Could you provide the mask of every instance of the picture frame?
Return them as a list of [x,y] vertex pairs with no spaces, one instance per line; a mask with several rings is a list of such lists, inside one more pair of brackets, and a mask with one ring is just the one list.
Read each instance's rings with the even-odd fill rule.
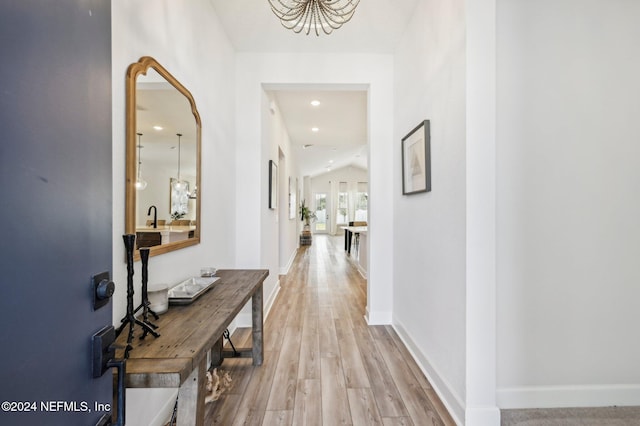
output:
[[430,120],[425,120],[412,130],[401,140],[402,172],[402,183],[403,195],[409,195],[431,191],[431,166],[430,143]]
[[[180,219],[189,213],[189,182],[184,180],[178,181],[178,179],[171,177],[169,184],[169,206],[170,210],[169,212],[172,219]],[[176,185],[179,183],[180,181],[180,185]]]
[[295,183],[293,177],[289,177],[289,219],[296,219],[297,215],[297,211],[296,194],[297,179],[296,178]]
[[269,209],[277,209],[277,189],[278,185],[277,166],[273,160],[269,160],[269,190],[268,195],[269,193],[268,200],[269,200],[268,205]]

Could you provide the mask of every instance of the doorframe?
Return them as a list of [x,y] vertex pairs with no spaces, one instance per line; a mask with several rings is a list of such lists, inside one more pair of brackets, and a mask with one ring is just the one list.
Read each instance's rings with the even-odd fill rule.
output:
[[398,173],[399,167],[393,160],[395,151],[393,118],[394,114],[394,55],[369,55],[277,53],[270,54],[242,53],[236,56],[236,133],[237,179],[243,181],[237,186],[236,209],[239,216],[236,222],[236,251],[237,261],[245,265],[260,265],[264,254],[250,235],[261,235],[263,223],[251,219],[250,212],[258,212],[265,182],[262,175],[262,161],[268,154],[262,135],[262,95],[265,90],[297,89],[358,90],[367,91],[367,135],[368,145],[370,202],[369,209],[369,266],[367,286],[367,304],[365,318],[369,324],[391,324],[393,305],[393,202],[396,179],[389,179]]

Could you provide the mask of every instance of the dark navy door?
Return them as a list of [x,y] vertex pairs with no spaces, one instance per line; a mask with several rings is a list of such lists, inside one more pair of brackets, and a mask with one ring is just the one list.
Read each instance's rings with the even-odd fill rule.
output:
[[112,376],[109,372],[97,380],[91,376],[91,336],[103,327],[112,324],[112,303],[94,311],[92,300],[91,277],[101,272],[109,272],[112,264],[111,79],[111,13],[109,0],[1,0],[0,8],[0,289],[0,425],[95,425],[110,408],[112,400]]

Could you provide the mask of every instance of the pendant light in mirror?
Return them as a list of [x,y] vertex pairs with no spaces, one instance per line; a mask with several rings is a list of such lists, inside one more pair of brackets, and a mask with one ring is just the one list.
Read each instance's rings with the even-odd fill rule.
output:
[[177,176],[175,179],[171,179],[171,216],[173,220],[183,218],[188,212],[189,186],[188,182],[182,180],[181,171],[181,140],[182,134],[177,133],[178,139],[178,161]]
[[177,177],[173,182],[174,188],[183,190],[188,186],[187,182],[183,181],[181,175],[181,140],[182,134],[178,133],[177,132],[178,140],[178,156],[177,173]]
[[147,182],[142,178],[141,173],[141,164],[142,166],[141,151],[142,147],[141,143],[141,139],[142,133],[137,133],[138,137],[138,146],[137,144],[138,152],[138,164],[137,177],[136,181],[135,186],[137,190],[144,190],[147,186]]

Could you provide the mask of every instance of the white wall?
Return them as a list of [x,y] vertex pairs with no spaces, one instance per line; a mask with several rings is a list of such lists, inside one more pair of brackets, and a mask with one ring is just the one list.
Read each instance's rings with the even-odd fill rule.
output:
[[[262,138],[263,143],[261,167],[265,177],[265,185],[261,193],[261,242],[262,246],[261,255],[261,266],[270,268],[270,276],[264,286],[264,292],[270,306],[278,289],[278,277],[282,270],[287,269],[296,252],[297,246],[296,238],[297,221],[288,219],[288,204],[283,190],[288,184],[289,176],[296,177],[295,159],[292,157],[289,137],[279,109],[270,94],[262,89],[261,102],[261,121],[264,131]],[[269,160],[274,161],[278,167],[278,204],[276,210],[269,210],[268,205],[268,192]],[[250,311],[247,309],[247,320],[250,321]]]
[[639,224],[640,152],[637,121],[640,114],[640,57],[638,53],[640,2],[624,0],[540,0],[498,0],[497,176],[498,370],[499,403],[502,408],[557,406],[640,405],[640,341],[638,337],[640,286],[640,228]]
[[496,9],[495,0],[465,0],[466,30],[466,237],[467,241],[466,278],[466,393],[465,424],[469,426],[496,426],[500,424],[500,413],[496,401],[496,196],[496,37]]
[[[394,261],[393,324],[427,374],[454,417],[460,422],[464,419],[465,395],[465,302],[465,248],[465,21],[463,1],[424,0],[419,2],[395,56],[395,93],[393,155],[392,167],[394,216],[393,257]],[[402,196],[401,163],[401,139],[424,119],[431,119],[431,164],[432,192]]]
[[[269,275],[262,286],[265,297],[265,312],[268,313],[280,289],[279,274],[286,274],[297,252],[298,220],[288,218],[288,177],[296,178],[298,173],[296,162],[291,150],[290,139],[279,108],[272,94],[259,84],[260,120],[256,125],[261,131],[254,147],[248,147],[238,143],[238,160],[237,181],[238,188],[252,188],[254,199],[244,199],[238,196],[238,203],[246,207],[239,207],[238,215],[243,217],[243,221],[237,222],[238,232],[242,236],[244,243],[238,246],[238,263],[244,267],[269,269]],[[269,161],[273,161],[277,164],[278,182],[278,203],[276,209],[269,209]],[[247,152],[251,153],[253,161],[256,153],[261,157],[258,163],[251,163],[259,173],[262,182],[247,182],[242,174],[255,174],[255,170],[249,170]],[[251,327],[251,308],[249,302],[238,315],[237,327]],[[246,126],[246,113],[237,117],[239,129]],[[243,215],[242,208],[253,208],[252,215]],[[259,235],[260,244],[256,244],[255,235]],[[252,237],[248,232],[257,233]],[[240,195],[244,190],[238,190]]]
[[[234,53],[208,0],[192,0],[188,2],[131,0],[112,2],[113,125],[113,275],[116,287],[114,298],[114,324],[118,325],[126,310],[126,269],[122,239],[124,230],[125,142],[125,73],[129,64],[135,62],[142,56],[152,56],[192,92],[202,119],[202,140],[201,219],[202,244],[151,258],[149,264],[149,283],[161,281],[171,284],[198,273],[201,266],[235,267],[235,191],[232,182],[235,176],[234,65]],[[172,394],[156,390],[134,390],[128,392],[127,425],[147,425],[164,408],[173,408]],[[135,269],[135,282],[139,283],[140,271],[138,262]]]
[[279,196],[277,213],[278,217],[277,227],[278,231],[278,273],[284,275],[288,272],[297,251],[298,243],[298,226],[299,218],[297,206],[299,199],[295,201],[294,209],[295,213],[294,218],[290,218],[289,203],[289,184],[291,179],[291,186],[295,193],[295,182],[299,177],[298,166],[292,152],[289,136],[277,103],[269,92],[265,92],[267,104],[262,116],[269,127],[267,145],[276,148],[279,157],[273,160],[278,163],[279,187]]
[[[263,84],[272,89],[280,85],[294,84],[301,87],[354,88],[361,90],[369,89],[369,152],[370,170],[386,171],[369,176],[370,190],[370,275],[367,312],[369,323],[389,323],[391,315],[391,293],[392,271],[391,256],[392,228],[392,185],[387,173],[393,150],[392,136],[393,70],[392,57],[387,55],[333,54],[264,54],[242,53],[237,55],[236,67],[237,163],[236,177],[237,183],[237,238],[236,253],[239,264],[259,267],[270,242],[263,240],[262,247],[255,244],[254,235],[265,235],[260,226],[276,226],[265,211],[266,207],[268,158],[278,159],[272,147],[263,147],[264,133],[263,122],[264,100]],[[275,277],[269,277],[265,284],[265,295],[274,284]],[[256,212],[260,212],[262,220],[256,221]]]

